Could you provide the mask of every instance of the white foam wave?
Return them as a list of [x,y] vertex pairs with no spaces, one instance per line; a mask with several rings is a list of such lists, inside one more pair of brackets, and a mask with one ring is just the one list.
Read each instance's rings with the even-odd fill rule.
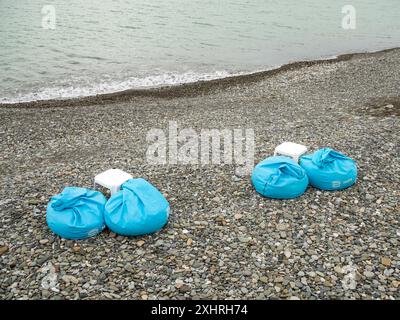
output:
[[187,72],[179,74],[177,73],[166,73],[142,77],[130,77],[124,80],[109,80],[96,82],[85,79],[74,80],[70,81],[68,85],[61,83],[53,86],[37,88],[33,92],[21,93],[12,96],[0,98],[0,103],[16,103],[56,99],[65,99],[92,96],[102,94],[113,93],[131,89],[139,89],[173,85],[218,79],[240,74],[244,73],[231,73],[227,71],[214,71],[216,72],[205,73]]

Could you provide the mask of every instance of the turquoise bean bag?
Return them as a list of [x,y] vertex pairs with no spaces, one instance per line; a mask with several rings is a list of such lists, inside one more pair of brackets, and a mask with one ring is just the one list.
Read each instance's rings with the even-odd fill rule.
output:
[[46,221],[50,229],[56,234],[63,238],[70,239],[84,239],[96,235],[102,231],[105,227],[104,220],[104,208],[107,200],[102,193],[88,189],[76,187],[67,187],[59,194],[53,196],[48,204],[46,212]]
[[288,157],[282,156],[275,156],[267,158],[258,164],[253,170],[251,178],[253,184],[257,192],[266,197],[280,199],[285,199],[296,198],[304,193],[308,185],[308,178],[305,172],[295,161]]
[[135,236],[147,234],[155,232],[159,230],[167,223],[170,207],[168,202],[160,192],[152,184],[141,178],[136,179],[130,179],[121,186],[121,190],[110,198],[105,207],[105,222],[109,229],[118,234],[128,236]]
[[347,188],[351,186],[356,182],[357,176],[357,167],[355,161],[343,154],[329,148],[323,148],[311,154],[300,157],[300,166],[306,171],[310,181],[310,183],[313,187],[324,190],[339,190]]

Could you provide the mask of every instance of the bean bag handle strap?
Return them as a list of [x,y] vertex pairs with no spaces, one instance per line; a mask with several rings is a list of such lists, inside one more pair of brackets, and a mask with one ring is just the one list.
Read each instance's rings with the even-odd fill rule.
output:
[[78,201],[87,196],[87,190],[83,188],[74,188],[66,187],[61,194],[57,195],[53,197],[53,202],[51,205],[55,210],[60,211],[68,208],[72,208],[78,204],[79,206]]
[[322,168],[331,163],[337,160],[347,160],[351,159],[342,154],[336,151],[329,148],[324,148],[315,152],[312,157],[312,161],[314,164],[320,168]]
[[[131,207],[137,207],[140,214],[143,214],[144,206],[142,199],[142,193],[140,189],[137,185],[139,179],[131,179],[124,183],[121,187],[121,191],[113,195],[110,199],[107,204],[108,209],[111,211],[117,210],[120,206]],[[114,199],[116,201],[110,201]]]
[[280,177],[282,175],[288,175],[294,177],[298,179],[302,179],[304,177],[304,173],[300,167],[288,163],[284,163],[280,165],[279,166],[275,174],[271,175],[271,176],[267,182],[266,185],[270,184],[274,184]]
[[134,194],[137,200],[137,204],[136,205],[140,208],[140,212],[144,211],[145,205],[145,201],[142,200],[150,198],[149,197],[148,191],[143,190],[140,186],[146,185],[150,185],[151,186],[146,180],[139,178],[138,179],[134,179],[135,183],[134,184],[126,183],[122,186],[123,190],[128,190]]
[[[144,204],[140,196],[137,191],[132,188],[122,187],[121,191],[114,195],[109,199],[115,199],[122,198],[121,201],[109,201],[107,204],[109,210],[112,211],[116,210],[118,207],[123,206],[132,206],[140,208],[139,212],[143,212],[142,211],[144,207]],[[133,203],[131,202],[134,201]]]

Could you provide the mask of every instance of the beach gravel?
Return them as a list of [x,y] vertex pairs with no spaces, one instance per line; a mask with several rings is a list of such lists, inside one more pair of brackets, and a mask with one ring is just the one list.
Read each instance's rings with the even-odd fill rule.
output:
[[[271,298],[294,299],[400,299],[400,222],[400,159],[399,155],[400,103],[400,49],[372,54],[358,55],[332,61],[289,66],[278,71],[207,83],[87,99],[0,107],[0,299],[196,299],[231,298],[264,299]],[[150,129],[159,128],[167,132],[169,121],[176,121],[180,129],[253,129],[255,133],[255,163],[271,155],[275,146],[286,140],[308,145],[312,152],[321,147],[331,147],[355,159],[359,170],[357,183],[351,188],[338,192],[321,191],[310,187],[302,197],[290,200],[271,200],[257,195],[247,175],[235,175],[235,165],[155,165],[146,161],[147,134]],[[50,231],[45,220],[46,205],[50,197],[69,185],[92,188],[94,175],[112,167],[119,168],[150,181],[167,197],[172,209],[169,222],[160,232],[140,237],[123,237],[106,230],[96,237],[81,241],[62,240]]]

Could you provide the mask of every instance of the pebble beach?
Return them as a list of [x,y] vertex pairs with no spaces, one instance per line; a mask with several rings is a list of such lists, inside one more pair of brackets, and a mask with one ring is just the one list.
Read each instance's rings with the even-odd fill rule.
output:
[[[336,59],[295,63],[273,70],[254,74],[177,86],[123,92],[79,99],[0,105],[0,299],[400,299],[400,148],[400,48],[373,53],[345,55]],[[265,199],[254,191],[248,175],[236,175],[234,165],[187,165],[177,164],[155,165],[146,161],[147,131],[156,128],[167,130],[170,121],[175,121],[180,128],[205,129],[253,129],[255,136],[255,164],[272,154],[275,146],[286,140],[308,145],[310,152],[326,146],[342,152],[357,161],[358,181],[353,187],[338,192],[324,191],[309,187],[303,196],[290,200]],[[118,168],[148,180],[160,190],[170,203],[172,209],[168,224],[157,233],[140,237],[123,237],[106,230],[95,237],[80,241],[61,239],[50,231],[46,224],[46,206],[50,198],[67,186],[92,187],[94,175],[110,168]]]

